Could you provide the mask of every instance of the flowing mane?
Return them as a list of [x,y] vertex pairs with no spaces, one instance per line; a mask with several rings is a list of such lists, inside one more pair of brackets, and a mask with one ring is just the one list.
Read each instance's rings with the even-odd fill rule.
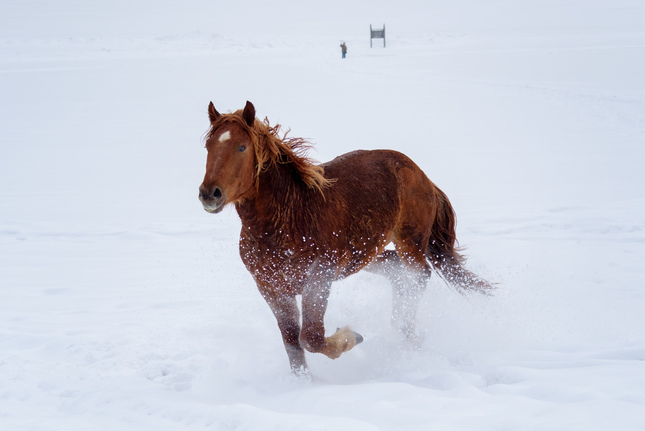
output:
[[272,127],[267,117],[263,121],[255,120],[252,127],[248,126],[243,117],[241,109],[233,113],[221,115],[215,123],[213,123],[207,135],[207,140],[224,122],[234,122],[243,128],[250,137],[254,148],[256,165],[255,183],[257,187],[261,173],[268,168],[280,164],[292,164],[295,171],[306,186],[316,189],[322,193],[323,189],[331,185],[335,181],[324,177],[324,168],[316,163],[307,156],[307,152],[313,145],[305,139],[287,136],[290,130],[288,130],[280,137],[282,127],[279,123]]

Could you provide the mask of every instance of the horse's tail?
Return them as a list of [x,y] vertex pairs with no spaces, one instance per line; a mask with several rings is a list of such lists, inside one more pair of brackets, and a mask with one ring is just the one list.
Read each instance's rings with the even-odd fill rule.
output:
[[436,188],[438,204],[437,213],[433,225],[426,255],[431,265],[438,271],[445,282],[454,287],[461,293],[472,291],[487,294],[493,289],[492,285],[482,278],[464,268],[465,258],[460,254],[455,246],[456,240],[456,216],[448,197],[438,188]]

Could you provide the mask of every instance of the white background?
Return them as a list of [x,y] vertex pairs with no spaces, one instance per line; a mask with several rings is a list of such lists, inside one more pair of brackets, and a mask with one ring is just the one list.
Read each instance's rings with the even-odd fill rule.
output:
[[[645,5],[641,0],[455,1],[175,1],[113,0],[108,2],[7,0],[0,15],[0,428],[10,430],[544,430],[641,430],[645,428],[645,195]],[[495,298],[462,297],[434,277],[420,305],[419,324],[426,337],[421,351],[408,351],[390,324],[391,293],[384,279],[362,273],[335,285],[326,318],[329,329],[348,324],[365,336],[365,342],[336,361],[308,354],[313,382],[292,379],[277,325],[237,256],[239,221],[233,208],[215,216],[204,212],[196,196],[206,165],[203,137],[208,128],[207,105],[212,100],[220,112],[235,111],[251,100],[259,115],[315,142],[314,158],[323,161],[358,148],[392,148],[410,155],[451,199],[458,216],[458,237],[473,271],[499,284]],[[378,40],[369,48],[369,27],[386,24],[387,48]],[[348,42],[348,57],[341,60],[340,40]]]

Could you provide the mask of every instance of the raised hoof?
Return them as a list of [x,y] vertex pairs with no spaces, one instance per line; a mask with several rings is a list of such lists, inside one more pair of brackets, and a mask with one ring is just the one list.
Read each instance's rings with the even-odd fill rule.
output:
[[[364,340],[363,336],[360,334],[354,331],[352,331],[352,333],[354,337],[355,340],[354,345],[357,345],[363,342]],[[341,331],[341,328],[337,328],[337,332]]]
[[355,343],[356,345],[362,343],[364,340],[363,336],[356,332],[352,331],[354,335],[355,339]]
[[325,338],[325,343],[320,352],[332,359],[335,359],[339,357],[344,353],[349,351],[357,344],[363,341],[363,337],[353,331],[348,326],[338,329],[332,336]]

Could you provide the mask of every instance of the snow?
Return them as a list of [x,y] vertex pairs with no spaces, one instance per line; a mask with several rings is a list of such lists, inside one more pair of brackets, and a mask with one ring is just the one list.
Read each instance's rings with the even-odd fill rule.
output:
[[[645,194],[645,84],[645,5],[641,0],[512,2],[507,0],[302,2],[292,0],[217,2],[203,0],[5,1],[0,19],[0,426],[8,430],[427,430],[608,430],[645,429]],[[434,277],[420,305],[419,324],[426,338],[420,350],[408,350],[390,324],[391,292],[384,279],[362,273],[334,285],[326,320],[329,329],[350,324],[366,341],[335,361],[309,353],[312,382],[292,378],[275,320],[240,261],[237,250],[239,222],[233,209],[212,216],[203,211],[196,195],[205,166],[204,134],[208,127],[207,104],[212,99],[219,112],[236,111],[252,100],[259,114],[315,142],[314,158],[323,161],[358,148],[392,148],[410,155],[449,196],[458,212],[458,235],[472,270],[500,284],[495,298],[461,297]],[[386,25],[387,48],[369,48],[368,27]],[[348,58],[341,61],[340,40],[348,42]]]

